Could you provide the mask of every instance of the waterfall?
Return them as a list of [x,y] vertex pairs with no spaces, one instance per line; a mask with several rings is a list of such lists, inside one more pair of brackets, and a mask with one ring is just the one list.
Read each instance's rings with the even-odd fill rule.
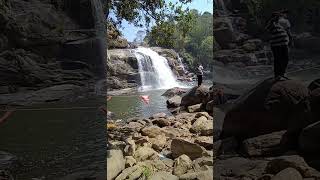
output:
[[167,89],[181,86],[177,83],[176,78],[169,66],[167,59],[149,48],[140,47],[136,49],[135,50],[135,54],[137,58],[139,67],[139,71],[141,80],[141,89],[142,91],[146,90],[155,89]]
[[183,63],[179,55],[178,56],[178,61],[179,65],[182,69],[185,75],[186,73],[187,75],[187,72]]

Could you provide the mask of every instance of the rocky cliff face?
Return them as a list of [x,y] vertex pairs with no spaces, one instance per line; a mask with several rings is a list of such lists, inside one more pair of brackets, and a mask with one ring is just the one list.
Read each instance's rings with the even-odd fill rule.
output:
[[[46,0],[42,1],[38,0],[27,1],[19,0],[0,0],[0,89],[5,89],[5,91],[1,91],[2,94],[23,92],[29,90],[37,90],[48,87],[64,84],[80,86],[88,85],[97,76],[95,66],[97,61],[88,57],[98,52],[86,48],[89,43],[93,48],[97,42],[95,38],[95,24],[93,15],[89,10],[91,6],[90,1],[74,2],[68,0],[52,1]],[[79,13],[83,11],[87,13],[85,19],[79,20]],[[73,51],[78,51],[77,56],[74,55]],[[1,104],[7,104],[4,100]],[[80,51],[85,48],[86,52]]]
[[[108,49],[107,66],[107,78],[108,90],[115,90],[120,89],[137,87],[141,85],[140,78],[138,61],[134,53],[133,49]],[[168,61],[168,63],[171,68],[173,72],[178,78],[184,76],[184,73],[179,63],[178,59],[179,55],[174,50],[157,47],[150,48],[155,51],[159,54],[165,57]]]

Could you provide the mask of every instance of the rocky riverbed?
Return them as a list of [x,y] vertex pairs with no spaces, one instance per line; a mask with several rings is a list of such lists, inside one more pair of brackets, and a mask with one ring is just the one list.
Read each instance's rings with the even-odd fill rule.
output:
[[[311,83],[308,88],[301,82],[292,80],[276,82],[271,78],[258,83],[241,96],[235,100],[229,101],[229,97],[225,97],[228,108],[221,109],[221,103],[226,103],[217,101],[217,87],[196,87],[188,91],[173,89],[164,94],[172,98],[167,101],[169,107],[173,97],[177,102],[172,104],[180,110],[171,115],[160,113],[148,118],[136,118],[125,121],[115,121],[109,120],[108,127],[108,141],[109,147],[107,161],[108,179],[166,179],[199,179],[204,180],[223,179],[319,179],[320,175],[317,157],[318,146],[315,140],[318,136],[317,132],[319,117],[318,113],[319,95],[319,81],[317,80]],[[214,102],[211,108],[207,108],[212,98]]]

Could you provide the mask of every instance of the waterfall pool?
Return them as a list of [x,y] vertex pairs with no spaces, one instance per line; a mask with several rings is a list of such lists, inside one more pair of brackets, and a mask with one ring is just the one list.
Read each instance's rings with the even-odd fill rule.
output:
[[[17,111],[12,114],[5,123],[0,126],[0,151],[9,152],[18,158],[18,164],[17,171],[13,172],[15,179],[55,179],[72,178],[69,176],[84,177],[104,177],[105,170],[106,144],[106,136],[105,119],[103,115],[99,112],[98,108],[90,109],[62,110],[45,110]],[[28,108],[42,109],[45,108],[57,108],[84,107],[99,107],[105,100],[100,98],[74,104],[58,104],[33,106]]]

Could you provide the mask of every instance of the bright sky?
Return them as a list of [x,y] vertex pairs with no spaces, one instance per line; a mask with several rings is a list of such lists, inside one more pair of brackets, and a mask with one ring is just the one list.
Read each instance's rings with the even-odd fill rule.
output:
[[[189,7],[189,9],[196,9],[200,12],[208,12],[213,13],[213,0],[193,0],[192,3],[185,5],[185,7]],[[137,31],[141,30],[145,30],[145,28],[142,28],[136,27],[132,24],[127,23],[129,22],[123,21],[122,25],[123,27],[124,28],[120,29],[123,35],[128,41],[132,42],[136,36]],[[178,1],[179,0],[167,0],[174,3]]]

